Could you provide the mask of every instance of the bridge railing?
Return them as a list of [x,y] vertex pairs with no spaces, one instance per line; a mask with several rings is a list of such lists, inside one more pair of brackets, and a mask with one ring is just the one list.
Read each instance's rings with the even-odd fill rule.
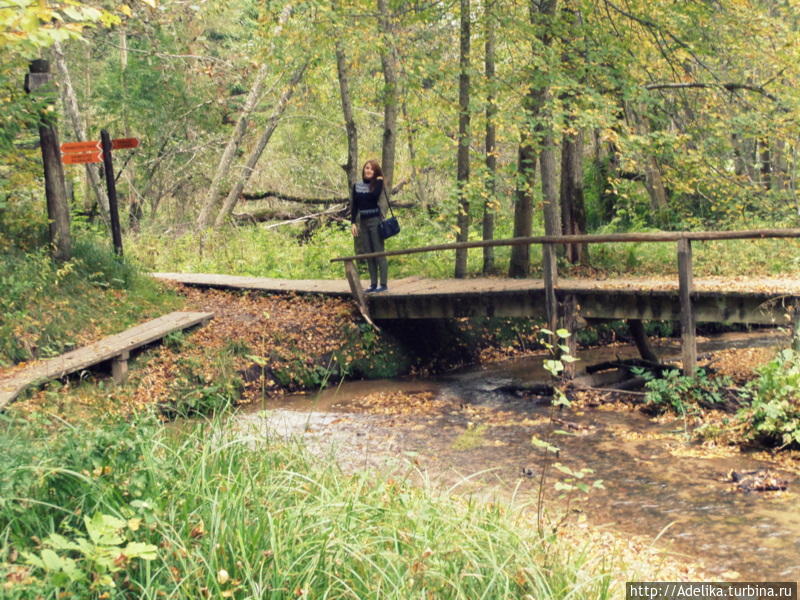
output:
[[651,242],[671,242],[677,244],[677,259],[681,316],[680,320],[682,336],[682,363],[686,372],[694,371],[697,359],[694,316],[692,308],[693,278],[691,242],[696,241],[781,238],[800,238],[800,229],[759,229],[735,231],[667,232],[547,236],[538,236],[443,244],[333,258],[330,262],[343,262],[350,287],[362,313],[370,322],[368,309],[355,264],[355,260],[461,249],[541,244],[543,260],[543,281],[545,289],[545,311],[549,325],[555,329],[559,314],[556,292],[558,280],[555,246],[571,244]]

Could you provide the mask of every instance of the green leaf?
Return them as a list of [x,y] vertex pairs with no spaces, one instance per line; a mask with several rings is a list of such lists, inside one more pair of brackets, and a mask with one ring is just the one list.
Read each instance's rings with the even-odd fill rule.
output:
[[126,527],[126,521],[105,514],[97,513],[90,519],[87,517],[84,518],[87,531],[92,541],[98,545],[117,545],[122,543],[123,539],[118,532]]
[[45,570],[45,564],[37,555],[24,551],[20,553],[25,560],[25,563]]
[[60,556],[50,549],[44,549],[41,554],[41,558],[44,568],[49,571],[57,571],[61,570],[64,563],[63,562]]
[[76,550],[80,551],[80,546],[75,542],[53,532],[44,542],[55,550]]
[[556,331],[556,335],[561,338],[564,339],[568,338],[571,334],[568,330],[561,328]]
[[140,558],[144,560],[155,560],[157,557],[157,546],[140,542],[129,542],[122,552],[126,556],[130,558]]
[[554,463],[552,466],[563,473],[569,475],[575,475],[575,474],[572,469],[566,466],[561,463]]

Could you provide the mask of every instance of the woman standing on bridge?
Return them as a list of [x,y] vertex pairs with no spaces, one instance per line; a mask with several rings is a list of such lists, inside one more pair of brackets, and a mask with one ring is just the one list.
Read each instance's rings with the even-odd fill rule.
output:
[[[362,169],[362,182],[358,182],[353,185],[351,191],[351,230],[354,237],[359,237],[361,248],[364,253],[384,252],[384,241],[379,234],[378,227],[381,220],[381,213],[379,202],[383,189],[383,179],[381,167],[376,160],[367,160]],[[388,265],[385,257],[367,259],[371,284],[366,293],[387,291],[387,275]],[[378,276],[380,283],[378,286]]]

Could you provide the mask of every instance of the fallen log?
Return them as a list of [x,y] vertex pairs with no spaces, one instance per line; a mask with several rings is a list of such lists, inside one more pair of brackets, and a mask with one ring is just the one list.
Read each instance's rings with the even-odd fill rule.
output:
[[586,373],[592,374],[611,369],[622,369],[630,372],[634,368],[639,368],[647,370],[659,375],[659,376],[668,371],[679,370],[676,366],[643,359],[632,358],[630,359],[621,359],[599,363],[594,365],[590,365],[586,367]]
[[[275,191],[260,192],[242,193],[242,199],[251,201],[269,198],[290,202],[305,204],[329,205],[334,204],[349,204],[349,197],[315,198],[296,196]],[[392,189],[391,194],[394,195],[398,193],[410,182],[407,178],[400,182]],[[416,205],[413,203],[400,203],[392,202],[392,208],[410,208]]]
[[256,210],[246,213],[234,213],[232,216],[235,221],[241,223],[261,223],[271,221],[280,221],[285,222],[314,218],[324,215],[338,216],[344,218],[347,212],[347,207],[343,204],[324,211],[310,214],[306,214],[299,211],[292,211],[269,209],[270,208]]
[[337,218],[342,219],[341,215],[336,214],[341,211],[341,208],[334,207],[334,208],[323,211],[286,220],[264,226],[264,229],[270,229],[289,224],[305,222],[323,217],[328,217],[333,219]]

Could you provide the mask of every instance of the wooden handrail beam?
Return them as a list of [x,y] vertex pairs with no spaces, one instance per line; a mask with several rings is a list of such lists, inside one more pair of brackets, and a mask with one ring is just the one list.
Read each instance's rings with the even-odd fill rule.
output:
[[657,242],[676,242],[683,239],[693,241],[706,241],[744,239],[788,238],[800,238],[800,229],[758,229],[760,230],[693,232],[667,232],[581,235],[523,237],[495,240],[467,242],[433,245],[414,248],[333,258],[330,262],[337,262],[438,251],[496,246],[508,246],[534,244],[604,243]]

